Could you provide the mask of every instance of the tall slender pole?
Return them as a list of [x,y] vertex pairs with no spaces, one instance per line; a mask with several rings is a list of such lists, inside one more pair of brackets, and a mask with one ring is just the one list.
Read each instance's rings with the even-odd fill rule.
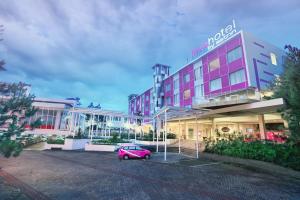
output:
[[178,133],[179,141],[179,147],[178,151],[180,152],[178,152],[180,155],[181,151],[181,137],[182,133],[181,128],[181,123],[179,119],[179,135]]
[[92,114],[92,121],[91,126],[92,124],[90,139],[91,137],[91,143],[93,139],[93,130],[94,132],[93,128],[94,114]]
[[[153,143],[154,143],[155,133],[155,128],[155,124],[153,124],[154,126],[152,127],[153,129],[153,136],[152,134],[153,139]],[[153,121],[152,123],[154,123]],[[154,120],[154,119],[153,118],[153,120]]]
[[157,138],[156,137],[157,142],[156,143],[156,152],[158,152],[158,125],[157,120],[155,117],[156,122],[155,120],[156,126],[156,136]]
[[128,133],[127,131],[128,135],[128,141],[130,138],[130,128],[127,129]]
[[198,160],[199,157],[199,137],[198,124],[197,113],[196,115],[196,135],[197,133],[196,138],[196,149],[197,153],[196,156]]
[[135,135],[135,139],[134,143],[136,143],[136,131],[137,119],[135,120],[134,131]]
[[164,129],[165,135],[164,134],[165,139],[164,137],[165,143],[165,148],[164,146],[165,150],[164,155],[164,160],[166,161],[167,146],[166,142],[168,141],[166,141],[167,137],[167,110],[165,110],[165,125],[164,123],[165,127],[164,126],[165,131]]
[[92,115],[90,115],[90,117],[89,122],[90,120],[89,125],[89,130],[88,137],[92,136],[91,135],[91,127],[92,119]]
[[96,135],[99,136],[98,133],[98,129],[99,117],[99,113],[97,116],[96,130]]

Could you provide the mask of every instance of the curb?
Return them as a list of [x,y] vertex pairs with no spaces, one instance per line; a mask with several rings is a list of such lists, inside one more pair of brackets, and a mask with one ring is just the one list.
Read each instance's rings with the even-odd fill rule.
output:
[[229,164],[237,165],[253,171],[266,173],[274,176],[278,175],[292,178],[299,179],[300,181],[300,172],[296,171],[292,169],[283,167],[275,164],[262,161],[249,159],[245,159],[227,156],[220,155],[209,153],[202,153],[201,152],[200,157],[210,159],[216,161],[220,161]]

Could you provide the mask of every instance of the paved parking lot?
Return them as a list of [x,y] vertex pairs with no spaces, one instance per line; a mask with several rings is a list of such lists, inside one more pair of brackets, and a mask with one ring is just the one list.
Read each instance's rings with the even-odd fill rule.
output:
[[[279,177],[258,173],[241,168],[221,163],[208,160],[195,160],[183,157],[179,157],[175,154],[168,156],[172,162],[168,163],[162,162],[163,154],[154,155],[153,159],[149,160],[139,160],[119,161],[114,153],[70,152],[72,151],[24,151],[20,157],[8,159],[0,158],[0,167],[2,167],[0,175],[0,182],[7,181],[12,185],[15,184],[13,190],[27,191],[27,193],[18,196],[19,199],[29,199],[36,196],[36,199],[186,199],[257,199],[300,199],[300,181],[295,179]],[[5,184],[0,184],[0,199],[9,198]]]

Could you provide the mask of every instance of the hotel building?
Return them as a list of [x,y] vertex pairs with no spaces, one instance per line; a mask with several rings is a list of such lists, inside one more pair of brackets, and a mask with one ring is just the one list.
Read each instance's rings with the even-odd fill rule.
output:
[[[114,133],[118,134],[121,133],[139,133],[143,132],[141,125],[140,127],[142,117],[135,116],[131,116],[123,112],[109,110],[105,110],[97,108],[86,108],[78,107],[78,99],[74,98],[60,99],[35,97],[32,106],[38,109],[34,116],[26,119],[27,122],[25,126],[26,130],[23,134],[46,135],[73,136],[77,135],[79,131],[89,137],[109,137]],[[8,100],[11,96],[9,89],[10,83],[0,82],[0,102]],[[41,119],[41,125],[38,127],[32,130],[30,126],[31,123],[38,119]],[[23,85],[27,95],[30,93],[31,85],[25,84]],[[7,124],[0,126],[0,130],[6,130],[9,126]],[[149,127],[148,126],[144,132],[149,131]]]
[[168,132],[173,132],[186,139],[195,139],[196,132],[204,137],[212,136],[216,130],[237,131],[248,134],[260,133],[260,138],[265,138],[265,131],[275,129],[279,126],[284,126],[287,124],[281,118],[279,113],[275,112],[283,105],[283,100],[279,99],[268,101],[263,101],[263,96],[269,94],[268,87],[271,82],[283,71],[285,52],[281,49],[258,38],[249,33],[242,31],[237,31],[235,27],[235,21],[213,36],[208,38],[208,42],[192,52],[193,59],[174,73],[170,74],[170,66],[159,64],[153,65],[153,86],[148,88],[141,95],[133,94],[128,97],[128,112],[133,115],[137,114],[145,116],[153,116],[160,110],[165,107],[175,107],[184,108],[196,111],[200,109],[198,114],[190,114],[188,117],[183,115],[174,117],[168,119]]

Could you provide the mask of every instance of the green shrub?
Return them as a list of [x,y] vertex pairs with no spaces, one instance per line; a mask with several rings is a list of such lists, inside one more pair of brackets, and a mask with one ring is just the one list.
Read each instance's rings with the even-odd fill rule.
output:
[[125,143],[129,141],[122,139],[118,138],[118,137],[115,133],[112,137],[112,138],[107,139],[93,140],[93,142],[92,143],[96,145],[102,145],[100,144],[111,145],[116,145],[118,143]]
[[58,137],[56,138],[50,137],[47,138],[47,143],[50,144],[64,144],[65,141],[64,138]]
[[172,133],[167,133],[167,139],[176,139],[176,134]]
[[289,143],[282,144],[278,144],[270,142],[261,141],[245,142],[240,138],[234,138],[236,139],[229,140],[223,139],[219,140],[215,140],[207,139],[205,142],[205,151],[207,152],[236,157],[242,158],[259,160],[264,161],[276,163],[276,164],[291,168],[296,170],[300,170],[300,147],[295,144]]

